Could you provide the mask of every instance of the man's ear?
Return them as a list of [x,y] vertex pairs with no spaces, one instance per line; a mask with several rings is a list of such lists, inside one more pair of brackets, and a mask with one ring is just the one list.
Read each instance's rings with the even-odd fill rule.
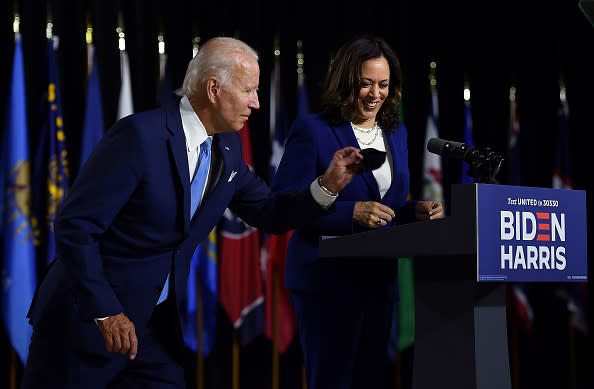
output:
[[207,94],[208,98],[211,103],[214,103],[220,92],[220,85],[218,81],[215,77],[210,77],[207,81],[206,85],[207,87]]

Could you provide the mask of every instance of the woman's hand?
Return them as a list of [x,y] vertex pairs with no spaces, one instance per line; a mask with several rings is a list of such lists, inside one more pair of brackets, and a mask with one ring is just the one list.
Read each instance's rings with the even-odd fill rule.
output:
[[415,208],[415,216],[416,220],[432,220],[443,217],[443,208],[441,202],[437,201],[417,201]]
[[359,202],[355,203],[353,219],[355,223],[366,227],[377,228],[385,225],[391,221],[395,216],[395,214],[393,210],[387,206],[377,202],[370,201],[366,202]]

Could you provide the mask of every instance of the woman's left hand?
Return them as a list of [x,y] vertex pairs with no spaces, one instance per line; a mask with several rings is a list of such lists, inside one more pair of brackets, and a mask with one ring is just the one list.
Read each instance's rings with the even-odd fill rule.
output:
[[438,201],[417,201],[415,208],[415,216],[416,220],[432,220],[443,217],[443,210],[442,203]]

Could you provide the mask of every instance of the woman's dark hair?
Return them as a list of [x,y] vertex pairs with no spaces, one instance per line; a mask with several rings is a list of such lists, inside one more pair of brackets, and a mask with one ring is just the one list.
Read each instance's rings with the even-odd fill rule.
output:
[[389,92],[377,115],[379,124],[388,132],[392,132],[396,130],[399,123],[398,116],[398,104],[401,98],[402,76],[399,59],[396,54],[382,38],[365,35],[347,42],[340,48],[331,64],[325,79],[321,105],[329,120],[332,125],[338,125],[346,120],[350,120],[357,107],[357,101],[361,85],[361,69],[364,61],[384,57],[389,65],[390,73]]

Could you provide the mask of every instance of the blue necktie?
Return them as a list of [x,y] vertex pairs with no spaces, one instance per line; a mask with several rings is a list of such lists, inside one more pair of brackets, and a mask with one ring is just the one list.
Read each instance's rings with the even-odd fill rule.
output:
[[[191,183],[191,210],[190,219],[192,218],[201,203],[202,193],[205,186],[209,168],[211,156],[211,147],[212,139],[208,136],[207,139],[201,144],[197,169],[194,178]],[[157,303],[158,305],[167,298],[169,290],[169,278],[170,274],[168,274],[165,284]]]

